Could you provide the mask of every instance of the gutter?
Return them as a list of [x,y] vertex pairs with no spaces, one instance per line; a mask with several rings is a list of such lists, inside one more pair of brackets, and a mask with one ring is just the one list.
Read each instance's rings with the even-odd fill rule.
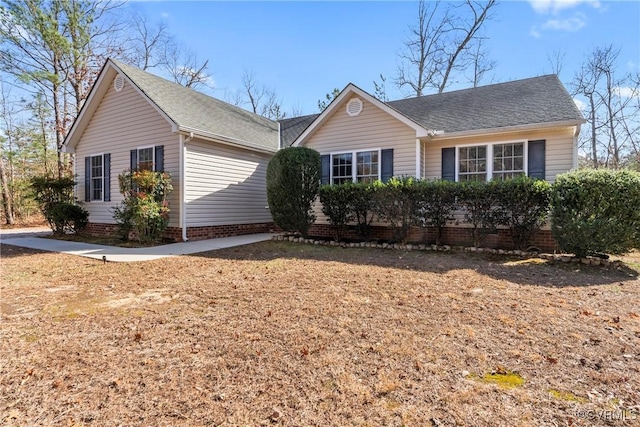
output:
[[222,135],[208,133],[197,129],[186,127],[178,127],[177,131],[189,134],[190,135],[190,139],[184,142],[189,142],[195,133],[200,139],[219,143],[256,151],[271,154],[273,154],[278,151],[279,141],[277,141],[275,149],[270,149],[266,147],[257,145],[247,141],[240,140]]
[[496,134],[507,133],[521,131],[538,130],[542,128],[567,127],[572,126],[579,126],[586,121],[572,120],[566,120],[564,121],[551,122],[502,127],[477,130],[472,130],[446,133],[439,131],[435,132],[431,135],[433,140],[444,140],[453,138],[468,137]]

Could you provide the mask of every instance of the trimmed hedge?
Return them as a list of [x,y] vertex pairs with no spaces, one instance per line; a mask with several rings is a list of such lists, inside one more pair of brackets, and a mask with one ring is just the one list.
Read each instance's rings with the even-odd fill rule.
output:
[[68,177],[55,178],[47,176],[38,176],[31,179],[31,186],[35,199],[38,203],[43,214],[54,234],[63,234],[66,232],[78,232],[85,228],[88,223],[89,213],[79,205],[79,203],[75,198],[73,192],[76,183],[72,178]]
[[552,232],[557,243],[563,251],[582,257],[592,254],[623,254],[640,247],[640,173],[626,170],[615,171],[602,169],[585,169],[559,175],[553,187],[552,196]]
[[510,230],[515,248],[525,249],[531,245],[536,234],[545,223],[551,209],[553,235],[562,250],[581,257],[600,253],[621,254],[640,247],[640,173],[628,171],[582,170],[559,175],[555,184],[526,177],[502,181],[478,182],[423,181],[410,178],[393,178],[386,184],[378,181],[372,184],[344,184],[323,187],[321,198],[324,212],[335,229],[335,239],[341,239],[350,222],[357,221],[356,230],[363,231],[360,236],[367,238],[373,218],[387,223],[394,241],[405,243],[409,230],[413,226],[433,227],[436,231],[436,244],[441,245],[440,237],[442,228],[453,222],[455,210],[460,210],[465,222],[471,225],[472,244],[477,247],[481,245],[484,237],[499,227],[505,227]]

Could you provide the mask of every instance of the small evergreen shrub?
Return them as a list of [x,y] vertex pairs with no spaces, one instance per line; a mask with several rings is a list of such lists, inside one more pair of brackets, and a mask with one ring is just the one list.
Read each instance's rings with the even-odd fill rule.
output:
[[321,176],[320,171],[321,162],[320,155],[317,151],[304,147],[289,147],[278,151],[270,161],[267,168],[267,194],[269,206],[274,222],[285,231],[297,231],[307,238],[308,231],[316,218],[313,209],[313,204],[318,195]]
[[487,234],[495,232],[497,226],[500,222],[500,213],[496,210],[497,194],[497,181],[466,181],[458,184],[458,201],[459,205],[464,211],[464,221],[472,226],[472,238],[474,247],[479,247],[482,243]]
[[573,253],[579,257],[600,253],[623,254],[640,246],[640,173],[624,170],[616,171],[601,169],[584,169],[559,175],[552,189],[552,230],[555,240],[563,251]]
[[434,227],[436,234],[436,245],[442,245],[441,238],[442,230],[447,223],[454,220],[454,214],[457,205],[456,198],[458,191],[459,183],[443,180],[435,180],[433,181],[420,181],[416,182],[416,189],[415,193],[418,206],[418,220],[422,222],[424,226]]
[[350,184],[351,194],[351,202],[357,236],[368,241],[371,235],[371,225],[375,216],[376,198],[376,192],[381,186],[370,183],[356,183]]
[[158,240],[168,225],[170,216],[169,204],[167,198],[173,188],[170,175],[166,173],[147,170],[133,171],[126,170],[119,175],[119,186],[124,198],[121,204],[113,209],[113,215],[118,226],[121,237],[126,240],[132,231],[139,243],[150,243]]
[[340,241],[344,235],[348,224],[354,219],[354,211],[352,203],[352,197],[354,192],[352,188],[354,184],[350,183],[344,183],[339,185],[324,185],[320,187],[319,192],[320,201],[322,205],[322,212],[328,219],[333,228],[335,241]]
[[88,212],[80,206],[74,197],[73,191],[76,183],[71,177],[54,178],[47,176],[40,176],[31,178],[31,187],[33,191],[34,198],[38,203],[43,214],[54,234],[63,234],[66,232],[78,232],[85,228],[88,222]]
[[392,240],[399,242],[406,243],[407,236],[411,226],[416,224],[416,211],[418,208],[415,195],[415,179],[411,177],[399,178],[393,177],[386,184],[379,181],[374,182],[376,203],[375,210],[377,215],[380,220],[388,223],[391,230]]
[[499,223],[507,227],[511,230],[514,246],[518,249],[526,249],[531,243],[536,233],[544,224],[550,208],[551,186],[547,181],[523,177],[501,181],[496,181],[494,185],[495,190],[496,212]]

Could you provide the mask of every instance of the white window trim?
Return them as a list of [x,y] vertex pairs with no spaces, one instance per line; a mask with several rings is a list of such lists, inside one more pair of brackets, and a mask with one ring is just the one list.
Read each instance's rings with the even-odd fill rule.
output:
[[90,169],[89,184],[90,198],[89,202],[104,202],[105,184],[105,164],[104,153],[99,153],[95,154],[90,154],[89,157],[91,159],[95,157],[102,157],[102,172],[101,199],[93,199],[93,177],[92,173],[93,167],[90,159]]
[[352,154],[352,182],[357,183],[357,153],[370,152],[378,152],[378,180],[381,180],[382,159],[381,154],[382,148],[374,148],[372,149],[352,150],[338,151],[330,153],[330,184],[333,185],[333,156],[343,154]]
[[455,145],[455,178],[456,182],[459,182],[459,148],[487,146],[487,162],[486,181],[490,181],[493,174],[493,160],[494,146],[498,145],[519,143],[523,143],[523,169],[525,176],[528,176],[528,140],[510,140],[506,141],[501,141],[480,143]]
[[155,152],[155,145],[148,145],[150,146],[146,146],[138,147],[136,149],[137,154],[136,163],[136,169],[139,169],[140,157],[140,150],[148,149],[151,148],[152,150],[152,169],[150,170],[154,171],[156,170],[155,157],[156,157]]

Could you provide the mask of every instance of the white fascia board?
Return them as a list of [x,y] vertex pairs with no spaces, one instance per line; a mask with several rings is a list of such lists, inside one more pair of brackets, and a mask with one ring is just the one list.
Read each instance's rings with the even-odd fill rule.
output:
[[221,135],[214,134],[197,129],[185,127],[179,127],[177,131],[186,135],[193,133],[194,136],[204,140],[219,143],[236,147],[270,154],[274,154],[277,150],[275,148],[271,150],[265,147],[246,141],[244,141]]
[[431,131],[423,127],[407,117],[353,84],[349,83],[343,90],[312,123],[294,142],[291,146],[299,146],[323,124],[333,112],[342,102],[347,97],[354,94],[366,100],[416,131],[416,137],[427,137],[431,135]]
[[579,126],[584,121],[570,120],[568,121],[564,121],[541,123],[505,127],[473,130],[447,133],[436,134],[431,136],[431,139],[435,141],[441,141],[456,138],[474,137],[481,136],[485,136],[508,133],[523,131],[542,130],[557,128]]

